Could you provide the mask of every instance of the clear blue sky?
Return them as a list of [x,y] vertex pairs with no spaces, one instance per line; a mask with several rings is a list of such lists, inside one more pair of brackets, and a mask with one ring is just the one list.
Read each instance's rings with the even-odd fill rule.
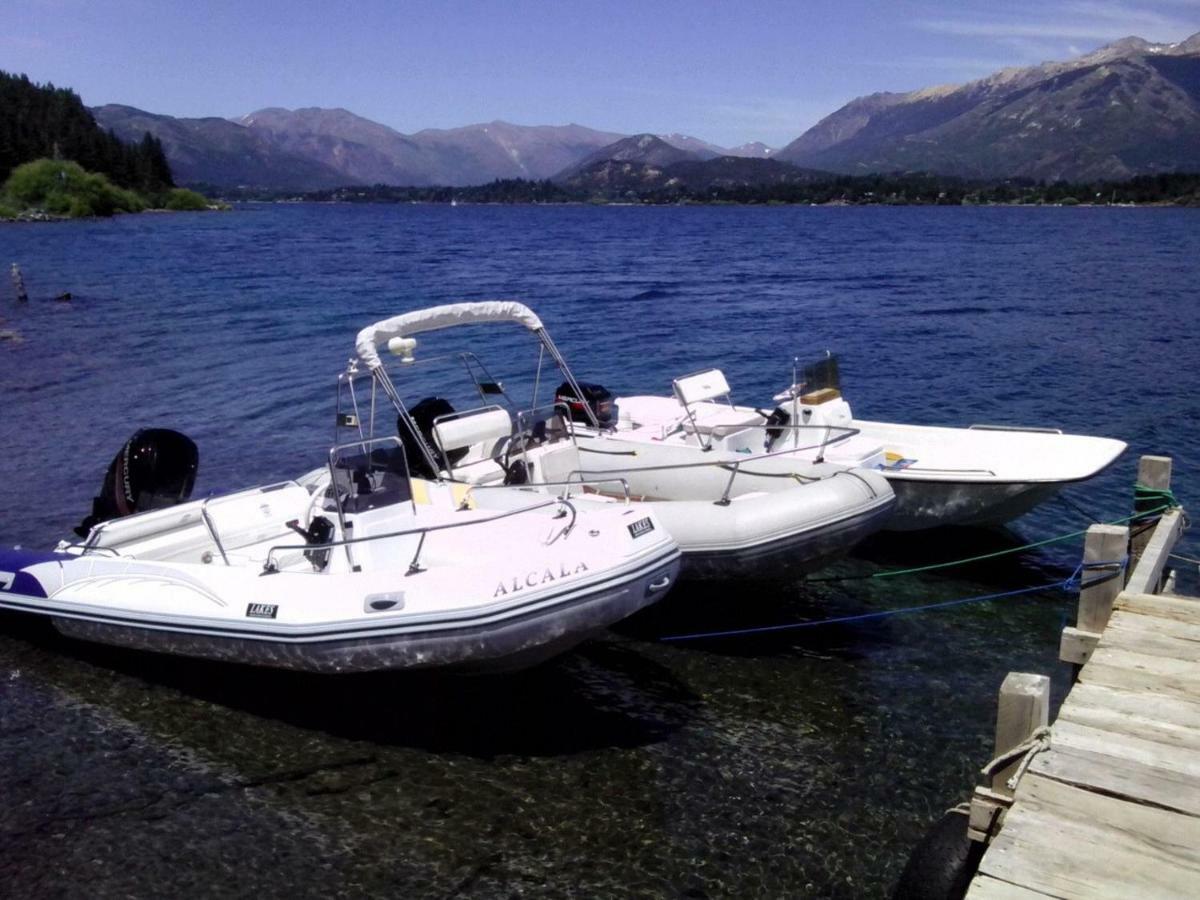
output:
[[117,102],[178,116],[236,116],[267,106],[340,106],[405,132],[501,119],[525,125],[578,123],[617,132],[683,132],[728,146],[756,139],[780,147],[847,101],[862,94],[971,80],[1005,66],[1067,58],[1129,34],[1170,43],[1200,30],[1200,0],[1003,0],[946,2],[783,0],[608,0],[363,0],[345,3],[271,0],[0,0],[0,68],[75,89],[89,105]]

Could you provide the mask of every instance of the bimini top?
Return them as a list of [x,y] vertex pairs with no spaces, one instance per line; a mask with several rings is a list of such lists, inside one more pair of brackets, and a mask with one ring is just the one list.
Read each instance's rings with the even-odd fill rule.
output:
[[461,325],[510,321],[518,323],[533,331],[541,330],[543,326],[539,318],[527,307],[515,301],[486,301],[450,304],[404,313],[376,323],[361,330],[356,337],[356,350],[359,360],[373,370],[383,365],[378,354],[378,347],[395,338]]

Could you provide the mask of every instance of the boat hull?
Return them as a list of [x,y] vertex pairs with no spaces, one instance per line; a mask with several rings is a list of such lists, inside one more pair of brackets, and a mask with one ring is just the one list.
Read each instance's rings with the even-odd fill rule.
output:
[[699,448],[622,441],[620,436],[583,434],[578,439],[589,478],[605,472],[622,478],[676,540],[684,555],[683,576],[691,579],[798,576],[812,571],[844,554],[887,523],[895,504],[895,494],[882,474],[782,456],[744,461],[733,455],[712,459]]
[[1064,483],[993,483],[938,481],[906,479],[885,473],[897,497],[895,512],[884,528],[888,531],[914,531],[942,525],[987,527],[1002,525],[1023,515],[1059,492]]
[[680,567],[679,555],[602,589],[507,621],[500,625],[484,624],[418,632],[396,632],[377,635],[313,640],[253,639],[146,627],[73,617],[50,616],[58,632],[72,638],[129,648],[227,662],[327,674],[440,668],[474,672],[509,671],[534,666],[568,650],[620,620],[659,600],[669,585],[675,583]]
[[[568,649],[618,621],[661,599],[678,578],[681,553],[660,528],[648,533],[659,540],[594,574],[540,564],[526,575],[492,576],[489,572],[445,571],[441,581],[406,586],[412,606],[400,601],[395,610],[345,616],[347,600],[361,607],[375,598],[403,597],[399,581],[389,573],[322,576],[259,575],[212,566],[189,572],[183,567],[118,559],[16,551],[0,552],[0,608],[44,617],[67,637],[123,647],[228,662],[321,673],[442,668],[476,671],[514,670],[537,664]],[[276,621],[277,610],[304,602],[329,610],[326,618],[301,622]],[[441,611],[418,611],[418,591],[445,597]],[[453,593],[471,602],[449,603]],[[184,608],[190,598],[198,606]]]
[[[699,547],[681,542],[683,553],[682,577],[687,579],[772,578],[793,578],[812,572],[845,555],[859,543],[882,528],[890,519],[895,502],[893,497],[883,497],[877,502],[863,506],[836,520],[808,526],[786,534],[734,547]],[[669,516],[659,511],[659,516],[670,529]]]

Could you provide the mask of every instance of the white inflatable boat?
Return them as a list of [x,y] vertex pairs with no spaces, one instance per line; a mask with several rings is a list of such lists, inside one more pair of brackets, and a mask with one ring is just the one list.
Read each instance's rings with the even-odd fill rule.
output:
[[1127,446],[1123,441],[1107,438],[1067,434],[1051,429],[976,425],[969,428],[934,427],[857,420],[840,392],[836,359],[830,355],[794,375],[792,387],[776,396],[773,409],[763,410],[724,403],[688,403],[685,390],[693,380],[718,384],[727,397],[728,385],[719,369],[675,381],[676,397],[629,397],[617,399],[621,414],[618,434],[636,433],[640,421],[653,421],[666,433],[708,426],[719,431],[742,428],[752,446],[769,448],[772,454],[789,452],[799,458],[876,472],[885,477],[897,495],[896,509],[885,527],[889,530],[915,530],[944,525],[1000,525],[1022,515],[1050,497],[1067,484],[1091,478],[1112,464]]
[[[198,462],[194,444],[174,431],[139,431],[115,458],[79,543],[62,542],[54,551],[0,550],[0,608],[46,616],[67,636],[122,646],[227,661],[323,672],[441,667],[500,670],[531,665],[556,654],[664,596],[676,578],[681,553],[652,511],[618,502],[582,506],[565,497],[508,488],[471,491],[465,485],[412,476],[398,436],[372,437],[353,414],[339,412],[339,424],[354,436],[333,446],[328,465],[294,481],[188,502]],[[354,393],[355,362],[338,390]],[[372,369],[372,384],[391,383],[382,368]]]
[[651,425],[613,430],[608,408],[594,402],[595,386],[579,384],[533,311],[515,302],[464,303],[413,312],[379,323],[359,335],[359,354],[369,367],[380,363],[371,357],[372,348],[384,344],[406,359],[414,360],[415,335],[471,324],[513,322],[531,331],[564,377],[553,403],[538,406],[537,387],[542,383],[540,357],[529,407],[522,409],[473,355],[458,353],[484,406],[459,412],[438,398],[428,397],[409,410],[417,428],[404,435],[410,458],[423,458],[429,473],[487,489],[497,484],[518,485],[530,490],[579,486],[571,501],[580,509],[627,501],[666,527],[682,549],[686,572],[695,576],[769,575],[807,571],[842,553],[885,524],[895,497],[883,476],[838,465],[801,460],[790,454],[767,454],[738,430],[718,435],[695,429],[668,434]]

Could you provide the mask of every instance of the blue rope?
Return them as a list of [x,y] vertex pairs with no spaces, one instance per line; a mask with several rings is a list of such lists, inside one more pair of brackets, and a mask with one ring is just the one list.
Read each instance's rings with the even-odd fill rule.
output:
[[[678,635],[663,636],[658,639],[665,642],[732,637],[777,632],[835,624],[840,624],[880,619],[894,616],[986,602],[1056,589],[1069,593],[1106,581],[1119,575],[1127,565],[1128,557],[1119,560],[1079,564],[1066,579],[1045,584],[997,593],[902,608],[809,621],[729,630]],[[1082,582],[1083,571],[1101,568],[1113,568],[1113,572],[1087,582]]]

